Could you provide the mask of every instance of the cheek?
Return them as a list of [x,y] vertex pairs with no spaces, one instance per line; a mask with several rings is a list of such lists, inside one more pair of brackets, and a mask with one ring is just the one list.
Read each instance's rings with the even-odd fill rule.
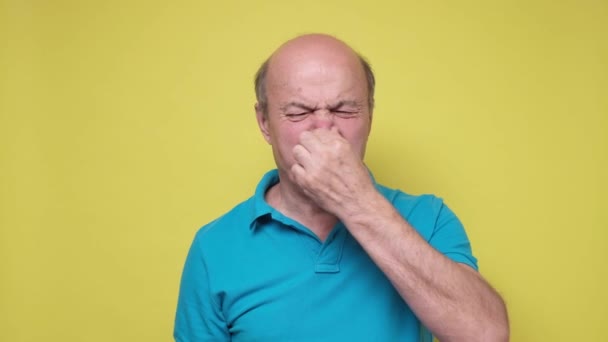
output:
[[299,137],[302,132],[305,131],[305,126],[292,123],[287,123],[279,127],[278,126],[273,137],[273,143],[280,153],[284,155],[290,156],[293,148],[295,146],[299,143]]
[[340,125],[339,128],[341,133],[344,137],[346,139],[350,142],[359,144],[366,141],[369,133],[369,126],[363,123],[354,121],[348,121]]
[[350,144],[354,151],[362,157],[364,156],[366,148],[367,141],[369,133],[369,126],[364,124],[357,124],[349,125],[351,124],[343,126],[345,127],[340,127],[343,136]]
[[278,132],[280,137],[283,142],[289,142],[293,143],[293,142],[297,143],[299,139],[301,133],[307,130],[307,125],[303,122],[287,122],[280,127]]

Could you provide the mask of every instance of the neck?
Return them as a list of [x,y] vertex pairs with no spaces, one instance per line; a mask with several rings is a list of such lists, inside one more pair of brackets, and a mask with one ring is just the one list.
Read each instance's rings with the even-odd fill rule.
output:
[[280,181],[266,192],[266,201],[274,208],[286,216],[302,224],[314,232],[321,241],[324,241],[331,231],[338,220],[336,216],[326,211],[319,206],[309,197],[303,193],[300,187],[290,181],[287,175],[283,175],[280,171],[279,177]]

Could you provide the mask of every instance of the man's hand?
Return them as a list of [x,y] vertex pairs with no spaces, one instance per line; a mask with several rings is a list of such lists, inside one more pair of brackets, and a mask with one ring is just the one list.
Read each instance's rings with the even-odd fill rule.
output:
[[293,148],[293,154],[296,161],[292,166],[290,176],[295,183],[300,186],[304,193],[317,203],[320,207],[342,219],[351,215],[361,212],[366,206],[364,204],[367,197],[375,193],[375,189],[368,171],[361,159],[352,148],[349,142],[340,135],[337,128],[333,126],[332,130],[322,129],[317,129],[313,131],[305,131],[300,136],[300,143]]
[[300,143],[293,148],[295,163],[291,168],[290,177],[305,193],[322,208],[338,217],[371,258],[387,277],[404,300],[422,322],[427,327],[442,341],[509,341],[508,319],[504,303],[498,294],[472,269],[451,260],[434,248],[376,191],[369,174],[360,157],[345,138],[341,136],[335,127],[330,130],[320,129],[300,134]]

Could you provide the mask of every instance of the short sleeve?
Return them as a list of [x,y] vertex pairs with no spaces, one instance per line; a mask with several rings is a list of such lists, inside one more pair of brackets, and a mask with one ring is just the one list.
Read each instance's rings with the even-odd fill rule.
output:
[[473,256],[471,245],[463,225],[457,217],[440,198],[434,197],[432,206],[437,214],[433,231],[428,241],[430,245],[453,261],[469,265],[469,266],[478,271],[477,259]]
[[207,341],[230,341],[229,333],[220,307],[213,295],[209,285],[209,276],[206,264],[199,241],[201,234],[198,234],[190,248],[183,271],[181,281],[174,330],[174,335],[175,341],[182,342]]

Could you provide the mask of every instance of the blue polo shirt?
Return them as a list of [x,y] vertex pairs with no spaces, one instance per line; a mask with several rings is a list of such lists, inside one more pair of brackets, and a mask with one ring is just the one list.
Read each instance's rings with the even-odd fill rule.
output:
[[[198,231],[192,244],[183,270],[174,331],[175,341],[431,341],[430,333],[421,324],[382,272],[374,263],[342,223],[338,223],[324,242],[320,241],[312,231],[269,206],[264,197],[266,190],[279,181],[278,172],[274,169],[264,176],[252,197]],[[377,189],[432,246],[452,260],[477,268],[477,262],[472,254],[469,241],[459,220],[444,204],[442,200],[432,195],[414,196],[376,184]]]

